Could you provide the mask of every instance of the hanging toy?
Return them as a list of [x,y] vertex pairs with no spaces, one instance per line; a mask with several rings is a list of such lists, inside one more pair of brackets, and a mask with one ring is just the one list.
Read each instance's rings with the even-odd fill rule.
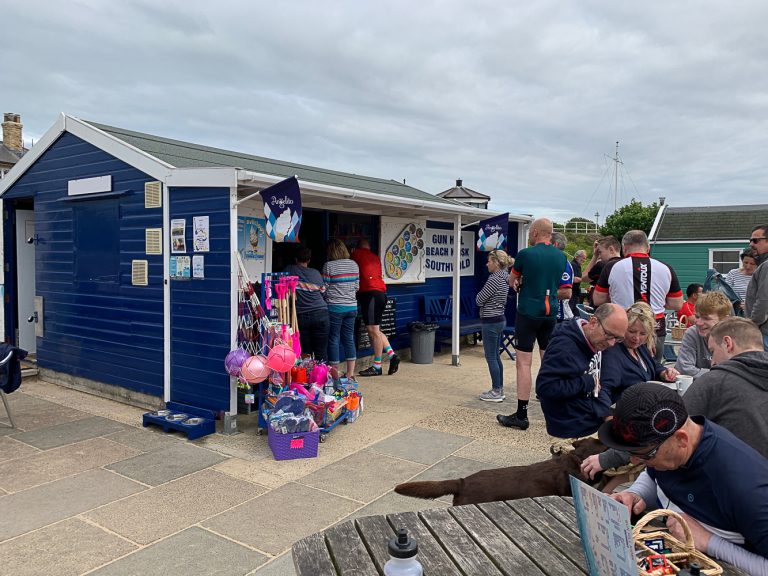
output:
[[280,373],[288,372],[295,362],[296,357],[291,347],[284,344],[276,344],[269,352],[267,361],[270,368]]
[[268,359],[261,355],[248,357],[243,364],[240,372],[243,378],[250,383],[258,383],[263,381],[270,375],[270,368],[268,364]]
[[239,347],[238,349],[230,351],[225,358],[225,368],[228,374],[232,376],[238,376],[244,363],[250,356],[249,352]]

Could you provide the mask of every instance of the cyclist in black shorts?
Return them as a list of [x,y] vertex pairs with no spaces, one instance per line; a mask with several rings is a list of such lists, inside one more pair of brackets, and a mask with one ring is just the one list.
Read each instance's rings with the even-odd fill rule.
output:
[[386,293],[386,286],[383,280],[381,262],[378,256],[371,251],[369,241],[363,238],[359,240],[358,244],[350,257],[358,264],[360,272],[360,286],[357,297],[360,310],[374,350],[374,358],[372,366],[358,373],[361,377],[382,375],[382,353],[386,354],[389,358],[389,365],[388,374],[391,375],[398,371],[400,361],[391,346],[387,337],[380,329],[381,320],[387,300]]
[[516,367],[518,407],[516,413],[506,416],[497,414],[497,420],[504,426],[518,428],[525,431],[529,425],[527,411],[532,385],[532,377],[531,368],[534,343],[538,342],[540,353],[543,356],[556,322],[558,308],[558,298],[568,300],[571,296],[571,284],[560,287],[563,275],[566,271],[567,259],[564,253],[550,244],[553,230],[552,223],[549,219],[542,218],[534,221],[529,231],[529,242],[531,246],[518,252],[512,272],[509,277],[510,286],[518,292],[517,318],[515,328],[515,347],[517,351]]

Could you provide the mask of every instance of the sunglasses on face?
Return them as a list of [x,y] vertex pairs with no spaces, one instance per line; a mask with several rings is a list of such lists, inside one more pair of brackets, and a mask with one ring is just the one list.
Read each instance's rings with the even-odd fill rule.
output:
[[750,238],[749,241],[750,243],[755,244],[759,243],[759,242],[768,239],[765,237],[752,237],[754,238]]
[[640,453],[630,452],[628,453],[633,457],[645,461],[649,461],[653,459],[656,455],[661,445],[661,443],[648,452],[644,453]]

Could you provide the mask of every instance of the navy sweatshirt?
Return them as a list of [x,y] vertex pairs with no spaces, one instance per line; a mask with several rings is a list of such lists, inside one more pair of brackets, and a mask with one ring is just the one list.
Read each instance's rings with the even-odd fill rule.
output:
[[550,435],[561,438],[570,438],[586,436],[594,433],[610,413],[610,396],[604,387],[596,399],[593,395],[595,383],[592,373],[599,369],[600,353],[593,351],[580,327],[578,318],[561,323],[556,327],[543,359],[536,381],[536,391],[545,417],[547,430]]
[[612,404],[616,403],[627,388],[634,384],[654,380],[661,381],[661,373],[667,369],[654,359],[645,345],[640,346],[637,350],[640,360],[638,361],[631,357],[629,352],[623,343],[609,348],[603,352],[602,359],[601,386],[607,390]]

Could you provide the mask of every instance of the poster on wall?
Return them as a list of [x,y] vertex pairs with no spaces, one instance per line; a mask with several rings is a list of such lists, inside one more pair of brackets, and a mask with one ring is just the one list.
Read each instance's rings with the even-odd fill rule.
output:
[[477,245],[477,251],[491,251],[496,249],[505,250],[507,246],[509,213],[505,213],[479,222]]
[[198,279],[204,279],[204,255],[193,255],[192,258],[192,277]]
[[185,219],[171,219],[171,249],[172,253],[186,253],[185,230]]
[[209,216],[198,216],[193,218],[193,248],[194,252],[209,252],[210,248],[209,237]]
[[422,283],[426,280],[425,268],[426,248],[425,236],[426,232],[426,219],[392,218],[381,216],[381,235],[380,240],[381,256],[384,280],[387,284]]
[[[455,234],[453,230],[427,228],[425,235],[425,266],[427,278],[440,277],[449,277],[453,275],[455,252]],[[461,276],[470,276],[474,275],[474,265],[475,251],[472,246],[474,242],[474,232],[465,231],[461,233],[460,260]]]
[[277,242],[298,242],[302,215],[300,192],[297,178],[294,176],[267,188],[260,192],[263,200],[266,223],[266,234],[273,240]]
[[238,250],[243,260],[255,260],[264,261],[266,249],[265,221],[263,218],[258,218],[246,216],[238,216]]

